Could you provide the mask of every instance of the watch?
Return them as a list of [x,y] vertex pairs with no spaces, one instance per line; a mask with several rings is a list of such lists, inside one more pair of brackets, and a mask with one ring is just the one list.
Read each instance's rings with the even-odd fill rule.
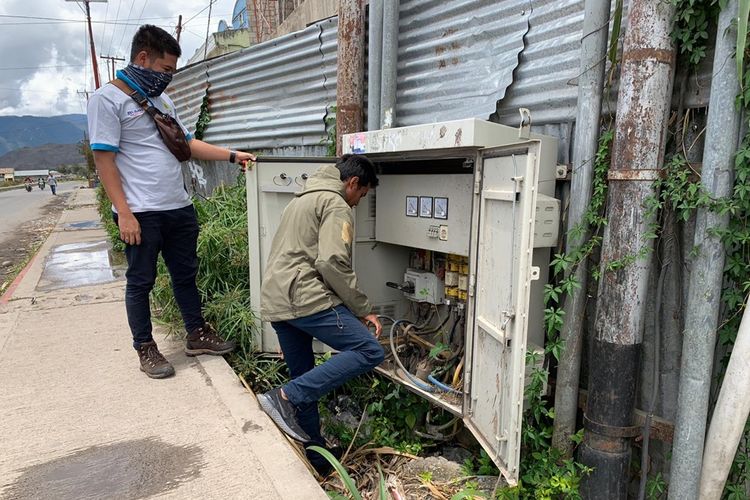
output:
[[235,163],[236,159],[236,152],[232,150],[230,150],[229,162],[231,163]]

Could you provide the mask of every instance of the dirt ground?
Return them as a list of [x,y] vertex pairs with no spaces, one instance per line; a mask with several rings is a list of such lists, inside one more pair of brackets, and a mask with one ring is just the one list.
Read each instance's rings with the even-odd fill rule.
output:
[[55,197],[50,197],[50,200],[44,208],[42,216],[23,225],[16,230],[16,237],[10,243],[0,246],[0,295],[6,290],[36,249],[43,243],[55,226],[65,206],[65,200],[73,193],[67,192]]

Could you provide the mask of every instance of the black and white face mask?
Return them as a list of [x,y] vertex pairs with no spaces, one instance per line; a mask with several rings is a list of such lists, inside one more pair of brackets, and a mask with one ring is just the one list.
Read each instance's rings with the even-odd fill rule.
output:
[[163,93],[163,92],[172,80],[172,74],[164,72],[159,72],[130,63],[126,68],[121,71],[145,92],[148,97],[156,97]]

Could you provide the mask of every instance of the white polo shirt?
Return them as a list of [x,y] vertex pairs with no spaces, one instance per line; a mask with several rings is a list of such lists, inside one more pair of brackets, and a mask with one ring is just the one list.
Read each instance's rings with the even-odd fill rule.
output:
[[[89,100],[87,109],[90,143],[92,151],[115,151],[115,162],[119,172],[127,202],[132,212],[161,211],[182,208],[191,204],[190,197],[185,190],[180,163],[166,146],[160,136],[152,117],[129,96],[109,82],[97,90]],[[176,118],[190,142],[192,136],[177,117],[173,101],[163,92],[159,97],[149,99],[156,108]]]

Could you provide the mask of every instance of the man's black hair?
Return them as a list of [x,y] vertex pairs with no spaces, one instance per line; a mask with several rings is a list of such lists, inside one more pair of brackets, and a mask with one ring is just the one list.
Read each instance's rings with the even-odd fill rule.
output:
[[181,55],[181,49],[175,38],[163,29],[153,25],[146,24],[141,26],[136,33],[133,38],[131,46],[131,62],[135,60],[136,56],[142,51],[146,51],[151,59],[162,58],[166,53],[180,57]]
[[340,172],[340,180],[345,181],[353,177],[359,177],[358,186],[367,186],[371,188],[377,187],[379,183],[373,163],[366,157],[362,155],[352,154],[347,154],[342,156],[336,165]]

